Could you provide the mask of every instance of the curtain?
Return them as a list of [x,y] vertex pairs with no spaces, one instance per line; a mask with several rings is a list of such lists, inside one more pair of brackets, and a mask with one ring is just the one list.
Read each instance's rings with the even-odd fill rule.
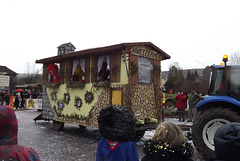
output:
[[83,71],[84,73],[85,71],[85,59],[80,59],[80,65]]
[[72,70],[72,74],[73,76],[76,69],[77,65],[79,65],[79,60],[77,59],[78,60],[73,60],[73,66]]
[[98,74],[102,68],[102,67],[104,60],[105,56],[102,56],[98,57]]
[[110,55],[108,55],[106,57],[107,63],[107,67],[110,71]]

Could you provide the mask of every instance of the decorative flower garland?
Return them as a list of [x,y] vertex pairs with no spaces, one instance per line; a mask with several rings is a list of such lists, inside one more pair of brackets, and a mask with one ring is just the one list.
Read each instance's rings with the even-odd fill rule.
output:
[[81,88],[81,89],[85,87],[85,82],[77,81],[69,81],[67,84],[67,88]]

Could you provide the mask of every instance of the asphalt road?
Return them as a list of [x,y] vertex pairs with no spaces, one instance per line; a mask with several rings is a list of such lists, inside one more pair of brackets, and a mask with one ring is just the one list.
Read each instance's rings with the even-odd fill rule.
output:
[[[82,129],[78,127],[80,126],[69,124],[64,124],[64,130],[60,132],[54,130],[51,121],[47,121],[41,120],[36,122],[32,120],[42,112],[34,110],[20,110],[16,112],[18,123],[19,128],[18,137],[18,143],[32,148],[38,153],[42,161],[96,161],[96,152],[98,143],[101,137],[97,130],[97,129],[88,128]],[[139,159],[140,161],[143,156],[142,149],[144,141],[144,137],[143,140],[137,141],[134,142],[138,151]],[[202,159],[200,159],[197,153],[194,156],[194,161],[205,161]]]

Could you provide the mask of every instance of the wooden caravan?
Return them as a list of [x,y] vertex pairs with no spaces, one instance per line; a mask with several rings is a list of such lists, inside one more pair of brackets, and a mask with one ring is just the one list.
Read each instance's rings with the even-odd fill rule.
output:
[[37,60],[36,63],[43,63],[43,83],[46,88],[46,92],[54,114],[53,123],[56,130],[63,128],[63,123],[70,123],[90,127],[98,127],[97,119],[101,109],[111,104],[123,105],[132,110],[137,120],[139,127],[148,127],[161,121],[161,81],[160,77],[161,73],[161,61],[170,58],[170,56],[150,42],[139,42],[135,43],[125,43],[104,47],[90,49],[69,53],[63,54],[56,56]]

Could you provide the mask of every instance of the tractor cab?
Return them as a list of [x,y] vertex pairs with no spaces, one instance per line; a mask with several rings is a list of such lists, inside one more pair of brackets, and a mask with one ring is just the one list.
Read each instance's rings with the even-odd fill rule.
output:
[[240,100],[240,65],[232,66],[225,66],[219,65],[215,65],[211,67],[210,84],[208,92],[209,95],[222,95],[231,96],[239,100]]

